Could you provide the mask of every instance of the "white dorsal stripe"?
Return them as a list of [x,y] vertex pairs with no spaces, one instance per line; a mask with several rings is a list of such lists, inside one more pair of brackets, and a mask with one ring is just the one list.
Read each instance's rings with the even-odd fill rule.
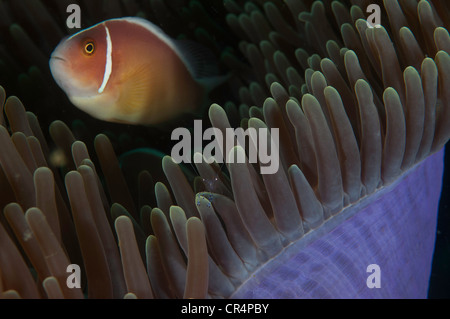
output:
[[[159,27],[151,22],[139,17],[127,17],[123,18],[113,19],[116,21],[122,20],[136,25],[142,27],[151,33],[173,50],[183,63],[193,78],[196,78],[202,72],[196,67],[200,59],[194,55],[199,53],[202,58],[211,55],[215,62],[215,57],[211,54],[207,53],[210,52],[199,44],[199,48],[197,48],[191,44],[189,44],[189,41],[183,43],[183,42],[178,41],[171,38]],[[201,61],[202,69],[206,69],[203,66],[203,61]]]
[[103,81],[98,91],[99,94],[103,93],[104,90],[110,78],[112,71],[112,42],[110,34],[108,27],[104,24],[106,32],[106,38],[107,44],[106,57],[105,70],[104,74]]
[[125,18],[121,18],[113,19],[113,21],[118,21],[122,20],[142,27],[144,28],[161,40],[178,54],[179,54],[178,50],[172,39],[159,27],[151,22],[142,18],[136,17],[123,17]]
[[172,39],[159,27],[151,22],[139,17],[126,17],[122,18],[112,19],[115,21],[123,20],[129,23],[137,25],[144,28],[155,36],[163,42],[174,51],[188,68],[188,62],[185,58],[183,54],[179,49],[175,43],[173,39]]

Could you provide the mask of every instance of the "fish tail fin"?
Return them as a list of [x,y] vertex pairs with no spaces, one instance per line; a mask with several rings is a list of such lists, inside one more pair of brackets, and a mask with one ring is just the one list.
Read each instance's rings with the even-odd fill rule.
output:
[[198,84],[204,89],[203,99],[201,103],[201,107],[200,107],[195,111],[193,113],[196,117],[201,118],[207,114],[210,106],[214,102],[210,96],[211,91],[212,91],[227,82],[232,76],[231,72],[224,75],[220,75],[204,78],[197,80]]
[[184,39],[182,40],[175,40],[174,42],[176,49],[191,75],[195,80],[206,78],[219,75],[219,71],[218,62],[216,57],[210,49],[196,42],[189,40]]
[[191,75],[201,86],[205,88],[207,93],[211,91],[215,88],[221,85],[230,79],[231,74],[220,74],[219,64],[218,59],[209,48],[190,40],[176,40],[175,43],[177,50]]
[[192,77],[204,90],[203,98],[200,108],[193,112],[194,116],[201,118],[212,103],[209,97],[210,92],[227,82],[232,77],[232,73],[224,74],[220,74],[219,64],[219,60],[210,49],[196,42],[189,40],[183,39],[181,40],[175,40],[174,43],[177,51],[180,57],[183,61]]
[[197,79],[197,81],[206,91],[207,94],[217,87],[225,83],[230,79],[232,75],[230,71],[230,73],[223,75],[219,75],[207,77],[199,79]]

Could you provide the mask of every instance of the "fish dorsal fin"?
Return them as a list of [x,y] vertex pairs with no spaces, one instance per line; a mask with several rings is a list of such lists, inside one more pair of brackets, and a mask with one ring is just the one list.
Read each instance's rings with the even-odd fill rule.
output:
[[177,52],[180,57],[183,61],[193,78],[197,80],[199,79],[217,76],[219,75],[219,69],[217,63],[217,59],[209,49],[193,41],[182,39],[184,40],[174,40],[174,44]]
[[149,69],[148,65],[144,64],[134,68],[123,77],[124,81],[120,85],[121,89],[119,98],[118,103],[124,112],[133,112],[147,106],[149,102],[149,90],[151,90],[151,84],[152,78]]

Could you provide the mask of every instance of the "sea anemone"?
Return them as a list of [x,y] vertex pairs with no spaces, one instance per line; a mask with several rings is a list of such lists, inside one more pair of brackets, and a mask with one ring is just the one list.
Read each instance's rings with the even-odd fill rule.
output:
[[[196,162],[197,177],[192,178],[167,155],[161,161],[165,178],[157,178],[152,164],[125,165],[130,158],[161,158],[143,151],[128,153],[119,161],[109,137],[102,133],[94,139],[95,156],[85,143],[77,139],[64,122],[56,121],[49,126],[50,137],[57,147],[62,169],[55,168],[55,151],[48,143],[35,115],[26,111],[19,98],[9,97],[0,86],[0,106],[5,109],[6,118],[0,117],[0,204],[5,214],[0,216],[0,294],[6,298],[99,298],[346,297],[425,297],[428,285],[442,172],[442,148],[450,137],[449,66],[450,39],[445,1],[385,1],[381,28],[369,28],[363,13],[369,1],[353,1],[350,9],[340,1],[246,1],[228,1],[224,2],[229,27],[243,40],[238,44],[243,57],[231,50],[222,53],[222,61],[233,73],[230,86],[239,97],[238,108],[230,101],[221,106],[213,103],[208,112],[210,123],[225,134],[227,128],[279,128],[279,142],[280,168],[275,174],[259,174],[257,170],[267,163],[236,163],[230,159],[248,156],[248,150],[260,136],[250,136],[244,145],[236,145],[223,155],[227,167],[205,161]],[[367,289],[367,266],[378,264],[384,273],[383,289]],[[82,272],[80,288],[69,289],[66,282],[70,274],[67,266],[77,264]],[[132,166],[143,167],[138,176],[137,196],[131,192],[127,177]],[[161,10],[168,9],[159,1],[153,1]],[[199,12],[198,2],[194,1],[191,10]]]

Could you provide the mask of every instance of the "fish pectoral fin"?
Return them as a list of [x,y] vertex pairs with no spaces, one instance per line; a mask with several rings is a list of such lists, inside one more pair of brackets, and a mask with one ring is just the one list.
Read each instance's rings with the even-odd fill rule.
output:
[[125,77],[124,75],[124,81],[120,85],[121,88],[118,103],[122,109],[123,112],[129,113],[133,113],[142,109],[150,104],[150,96],[152,80],[151,73],[149,70],[148,65],[142,65],[129,72]]

